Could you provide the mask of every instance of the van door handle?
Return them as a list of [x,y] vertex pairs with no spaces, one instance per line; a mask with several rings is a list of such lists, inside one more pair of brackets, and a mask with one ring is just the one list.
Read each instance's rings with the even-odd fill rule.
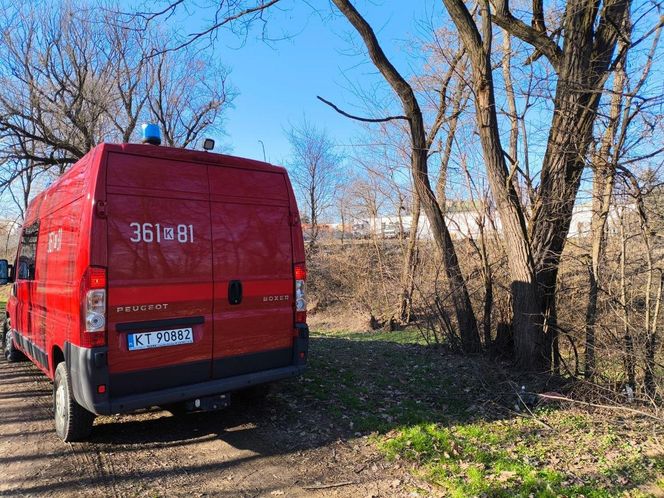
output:
[[231,305],[236,305],[241,303],[242,299],[242,285],[241,281],[237,280],[233,280],[229,282],[228,295],[228,300]]

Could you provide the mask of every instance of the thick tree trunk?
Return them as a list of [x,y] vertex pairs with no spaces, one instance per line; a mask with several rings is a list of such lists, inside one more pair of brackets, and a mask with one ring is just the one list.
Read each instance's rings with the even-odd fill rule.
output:
[[473,70],[472,84],[475,96],[476,119],[491,189],[497,206],[506,240],[506,250],[510,272],[513,313],[513,324],[516,359],[521,366],[527,369],[540,369],[545,363],[542,353],[543,345],[541,314],[533,261],[528,240],[526,224],[518,195],[510,178],[501,145],[496,112],[491,63],[491,23],[488,2],[481,3],[483,22],[483,37],[479,32],[466,7],[461,0],[443,0],[450,15],[455,23],[469,55]]
[[[534,11],[533,28],[511,15],[507,0],[497,0],[494,22],[533,46],[537,52],[531,58],[535,58],[542,54],[548,58],[558,75],[552,122],[542,168],[540,185],[531,220],[529,239],[532,257],[535,264],[535,291],[545,320],[540,328],[530,328],[536,336],[526,339],[535,349],[532,353],[538,358],[550,359],[557,332],[555,303],[556,283],[561,254],[564,248],[587,151],[592,139],[592,131],[603,86],[608,76],[614,51],[623,19],[629,8],[629,0],[607,0],[599,13],[600,2],[586,0],[567,0],[562,28],[563,48],[559,48],[555,40],[547,35],[541,14],[541,5]],[[514,322],[515,336],[530,335],[528,330],[519,331],[519,324]],[[519,357],[529,352],[529,348],[520,349],[517,341],[517,353]]]
[[[542,167],[539,194],[534,211],[531,226],[531,243],[536,266],[536,277],[542,310],[550,317],[555,317],[556,282],[561,255],[565,245],[586,156],[593,137],[593,128],[604,83],[610,70],[611,61],[618,37],[618,26],[622,26],[625,13],[630,5],[628,0],[611,0],[604,6],[599,25],[595,25],[599,4],[578,0],[568,0],[563,28],[564,44],[557,64],[558,80],[554,102],[554,113]],[[557,335],[557,325],[554,319],[547,323],[548,334]],[[548,358],[551,354],[551,350],[540,353]],[[544,343],[548,345],[554,342],[550,336]]]

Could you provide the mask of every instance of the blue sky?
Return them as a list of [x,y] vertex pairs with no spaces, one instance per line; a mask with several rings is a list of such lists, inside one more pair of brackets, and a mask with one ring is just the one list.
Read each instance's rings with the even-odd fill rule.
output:
[[[281,10],[270,11],[267,27],[269,36],[287,38],[268,43],[261,39],[260,26],[255,26],[244,43],[228,31],[220,31],[214,45],[214,52],[231,71],[230,80],[239,92],[232,109],[227,112],[224,128],[227,135],[220,140],[230,148],[233,154],[263,160],[263,152],[259,139],[264,142],[267,160],[278,164],[289,156],[289,145],[284,130],[292,124],[297,125],[304,118],[327,130],[331,138],[340,144],[349,144],[362,130],[360,125],[340,115],[315,98],[320,95],[352,113],[365,114],[358,106],[360,102],[353,89],[356,84],[365,89],[382,82],[367,57],[350,42],[352,29],[346,20],[333,12],[329,4],[323,2],[318,13],[303,2],[283,1]],[[408,75],[410,62],[403,52],[408,39],[419,30],[418,23],[437,2],[406,2],[395,0],[385,0],[380,2],[358,1],[356,7],[373,25],[385,50],[398,68]],[[181,33],[205,23],[212,11],[192,11],[189,18],[179,20]]]
[[[315,2],[316,11],[309,2],[299,0],[280,0],[279,8],[268,11],[266,28],[268,36],[283,39],[267,43],[261,37],[262,25],[256,24],[243,41],[228,31],[219,31],[213,46],[214,52],[231,71],[230,80],[239,92],[233,107],[225,115],[224,129],[227,135],[219,140],[235,155],[262,160],[264,143],[266,160],[280,165],[288,160],[290,146],[285,131],[291,124],[298,125],[304,118],[327,130],[330,137],[339,144],[341,153],[345,145],[361,142],[366,133],[365,126],[340,115],[316,99],[319,94],[352,114],[367,115],[359,92],[376,92],[381,97],[393,98],[391,92],[370,61],[354,30],[329,2]],[[398,0],[355,0],[354,4],[375,30],[383,48],[394,65],[407,77],[417,73],[418,65],[423,62],[413,52],[413,39],[427,37],[426,19],[433,17],[437,26],[445,17],[440,0],[424,0],[413,2]],[[551,101],[545,97],[531,101],[535,105],[528,113],[529,150],[532,172],[537,173],[544,150],[551,116]],[[181,33],[191,32],[206,24],[213,11],[194,7],[207,2],[191,2],[187,15],[180,10],[177,17]],[[531,68],[544,79],[548,79],[544,63],[521,67],[517,63],[512,70],[518,95],[520,86],[526,84]],[[504,106],[501,71],[494,71],[498,107]],[[635,10],[639,12],[651,8],[650,0],[637,0]],[[479,142],[473,155],[481,166]],[[661,74],[654,77],[657,86],[661,86]],[[493,40],[496,46],[501,45],[500,34]],[[525,101],[517,96],[518,107],[522,107]],[[504,131],[504,146],[507,146],[507,127]],[[654,21],[655,11],[650,11],[650,21]],[[513,39],[513,48],[522,43]],[[653,25],[645,18],[644,27]],[[400,112],[393,104],[393,112]]]

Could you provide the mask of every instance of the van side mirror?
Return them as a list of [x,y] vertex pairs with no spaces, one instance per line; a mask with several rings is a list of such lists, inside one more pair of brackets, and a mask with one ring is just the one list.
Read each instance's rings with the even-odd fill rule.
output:
[[7,260],[5,259],[0,259],[0,285],[4,285],[8,283],[10,280],[10,266]]

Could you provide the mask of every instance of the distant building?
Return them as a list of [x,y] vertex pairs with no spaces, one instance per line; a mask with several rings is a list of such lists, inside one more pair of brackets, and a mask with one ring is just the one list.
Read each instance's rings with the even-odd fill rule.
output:
[[[385,216],[354,220],[352,224],[352,235],[357,238],[366,238],[373,235],[387,239],[405,237],[410,232],[413,221],[412,215],[403,215],[399,216]],[[501,230],[499,220],[494,221],[495,226],[478,211],[465,209],[446,213],[445,218],[451,236],[455,239],[461,239],[469,237],[475,238],[479,236],[482,223],[486,224],[484,228],[486,234]],[[421,239],[432,239],[432,234],[428,219],[423,212],[419,217],[418,228],[418,234]]]
[[[489,220],[483,213],[473,207],[472,202],[457,202],[450,205],[449,210],[445,215],[446,224],[452,238],[458,240],[471,237],[479,238],[483,222],[485,235],[502,234],[502,227],[498,214],[493,212],[493,220]],[[345,232],[351,234],[355,238],[367,238],[374,235],[380,238],[388,239],[406,237],[410,231],[412,223],[412,215],[390,216],[384,216],[355,219],[345,227]],[[574,206],[568,237],[573,238],[589,236],[591,227],[592,215],[592,203],[584,203]],[[613,231],[617,230],[620,209],[634,210],[633,205],[618,207],[612,205],[607,222],[608,229]],[[433,238],[428,219],[423,212],[419,217],[418,232],[420,239],[429,240]],[[340,223],[328,225],[333,231],[340,232],[344,229]]]
[[[578,204],[574,206],[568,234],[568,238],[579,238],[591,236],[592,212],[592,202],[585,202],[587,203]],[[609,210],[607,221],[607,228],[610,233],[618,233],[619,222],[621,211],[633,212],[637,207],[633,204],[618,205],[612,204]]]

